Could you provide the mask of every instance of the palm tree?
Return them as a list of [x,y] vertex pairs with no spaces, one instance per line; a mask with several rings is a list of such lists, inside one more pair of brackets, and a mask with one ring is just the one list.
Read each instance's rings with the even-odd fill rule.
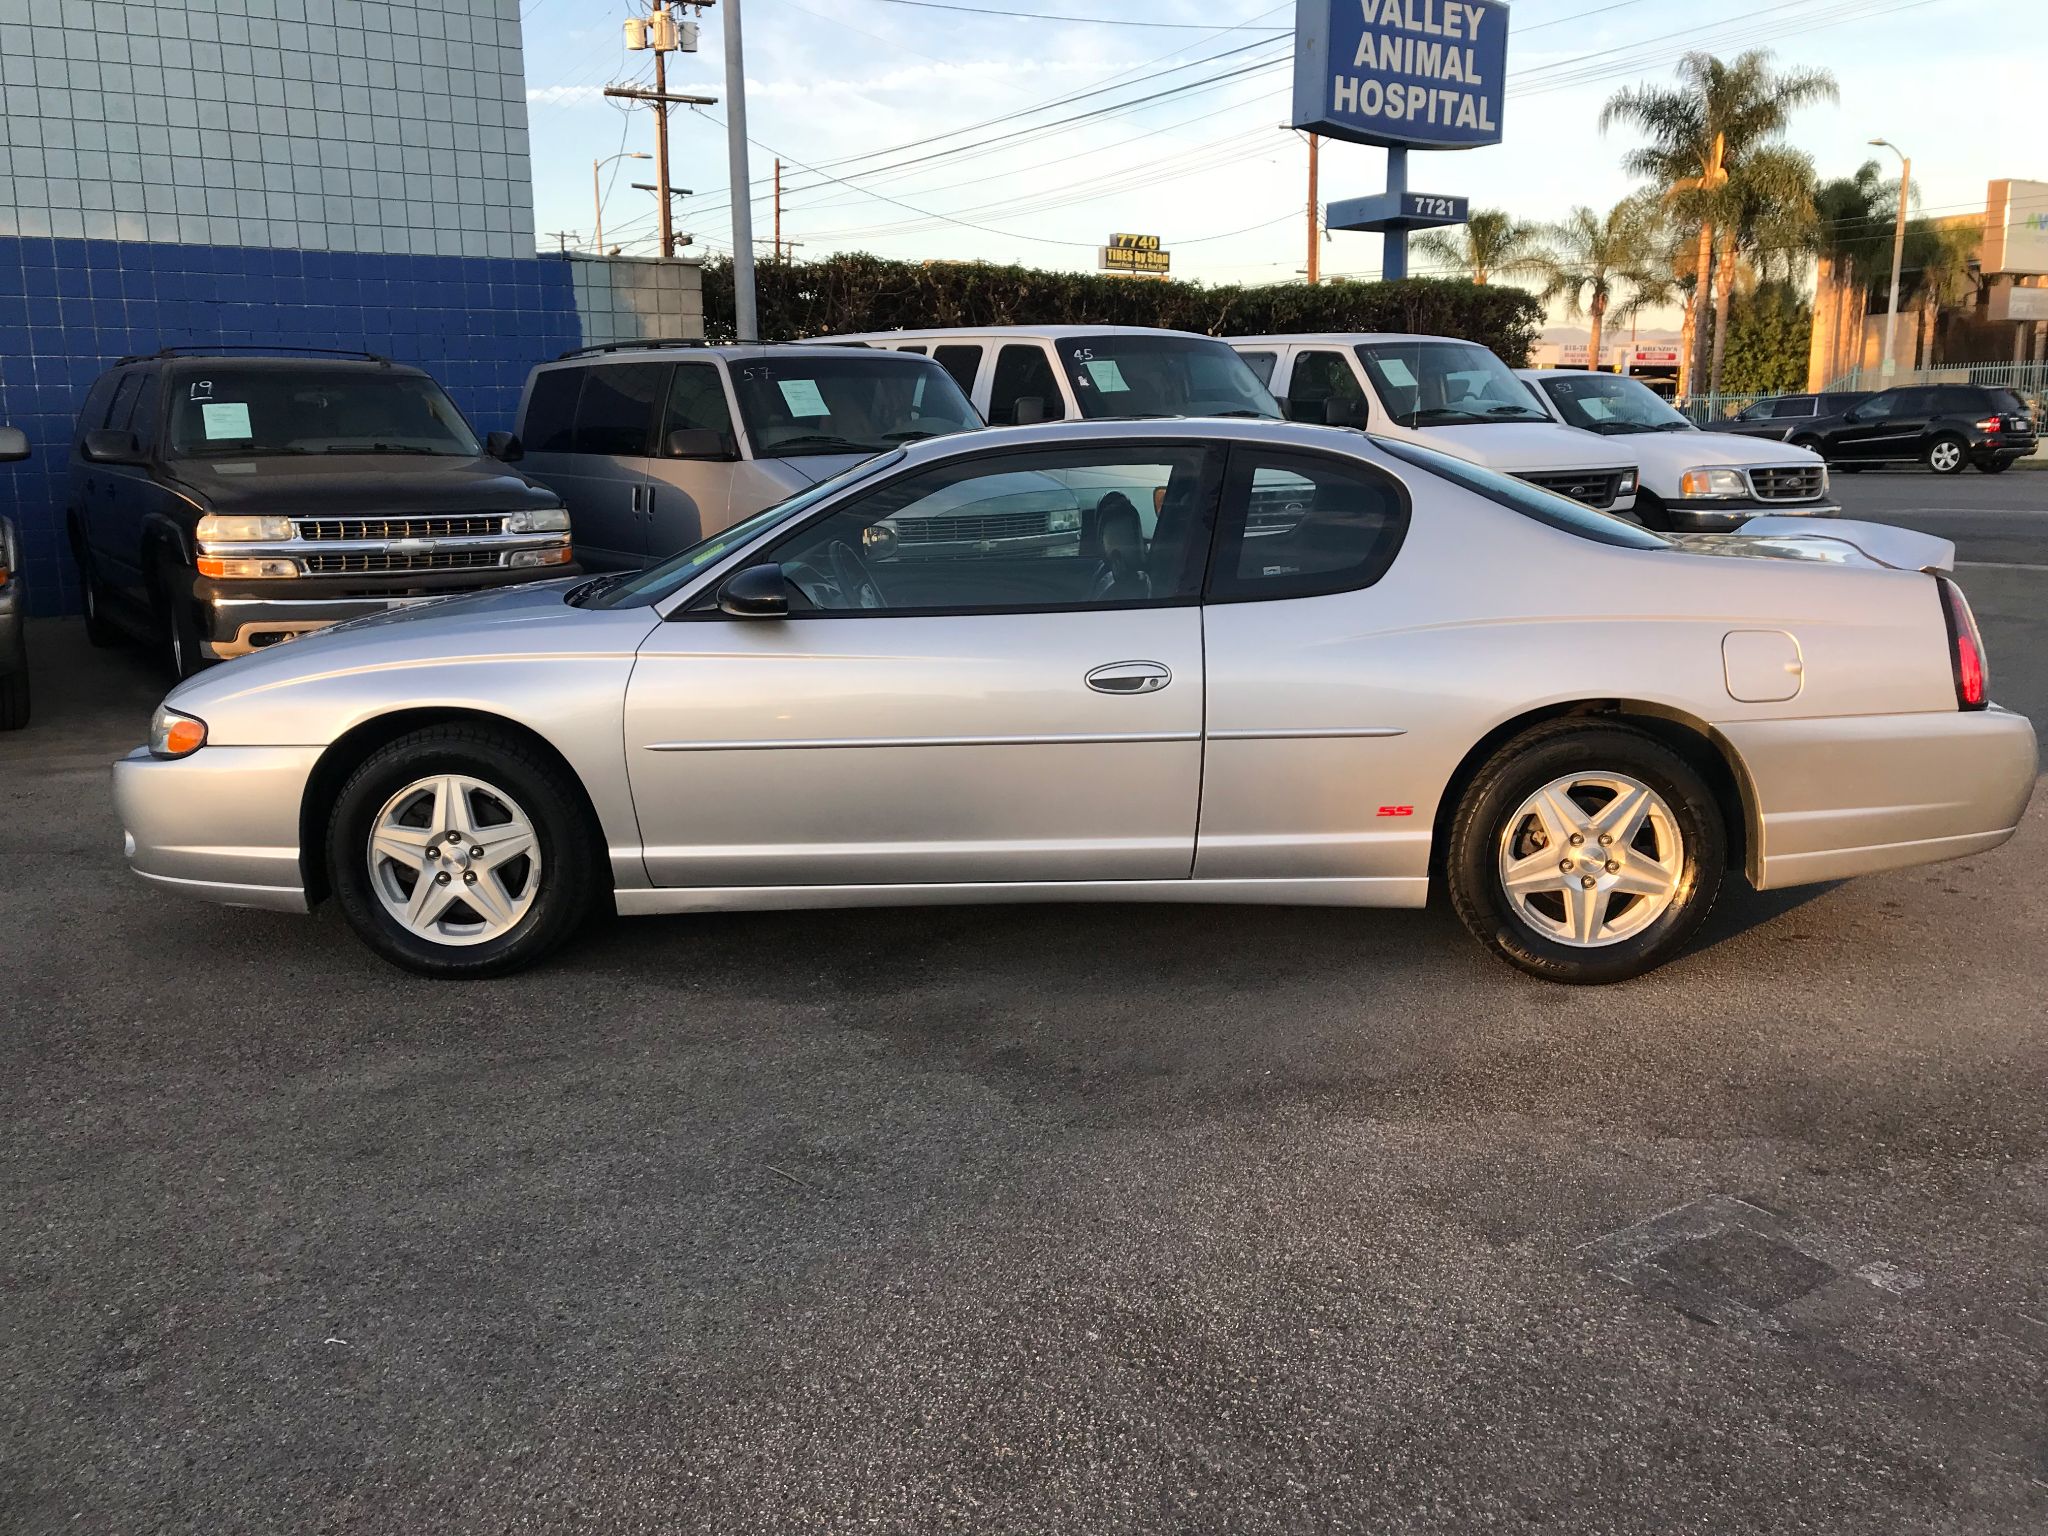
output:
[[1718,225],[1719,245],[1714,274],[1714,321],[1711,352],[1709,394],[1720,393],[1733,285],[1736,279],[1738,253],[1748,254],[1760,275],[1768,276],[1771,254],[1782,249],[1787,255],[1811,242],[1813,228],[1815,175],[1809,156],[1780,145],[1763,145],[1736,162],[1712,202]]
[[1702,338],[1717,224],[1728,210],[1724,195],[1745,161],[1783,133],[1794,110],[1812,101],[1837,99],[1834,77],[1825,70],[1773,71],[1768,50],[1752,49],[1729,62],[1703,52],[1686,53],[1678,67],[1679,85],[1673,89],[1646,85],[1621,90],[1602,109],[1601,127],[1621,122],[1639,127],[1650,140],[1624,157],[1625,168],[1656,181],[1676,213],[1698,228],[1695,267],[1700,276],[1686,317],[1690,341],[1682,354],[1682,391],[1690,388],[1696,365],[1694,353]]
[[1671,283],[1660,237],[1658,211],[1653,201],[1638,196],[1621,201],[1604,216],[1585,206],[1575,207],[1567,219],[1542,231],[1544,245],[1528,266],[1544,280],[1544,301],[1560,301],[1566,318],[1589,317],[1589,366],[1597,372],[1601,366],[1603,326],[1610,317],[1616,320],[1668,299]]
[[[1890,278],[1894,224],[1899,202],[1897,180],[1885,180],[1878,160],[1865,161],[1851,177],[1837,178],[1820,186],[1814,194],[1816,271],[1815,298],[1816,370],[1820,376],[1809,381],[1819,388],[1861,364],[1863,327],[1873,292]],[[1910,194],[1917,202],[1917,187]]]
[[1975,286],[1971,267],[1978,254],[1982,230],[1968,223],[1961,225],[1915,220],[1907,228],[1904,270],[1916,274],[1912,287],[1920,301],[1920,313],[1914,325],[1919,368],[1932,367],[1940,311],[1959,302]]
[[1462,239],[1446,230],[1432,230],[1415,238],[1411,247],[1438,265],[1468,275],[1474,283],[1485,285],[1493,275],[1526,270],[1536,245],[1537,229],[1515,220],[1503,210],[1483,209],[1471,211]]

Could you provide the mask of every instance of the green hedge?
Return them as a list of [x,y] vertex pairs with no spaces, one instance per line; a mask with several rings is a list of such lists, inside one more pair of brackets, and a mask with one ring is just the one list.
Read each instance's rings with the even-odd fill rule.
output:
[[[1544,313],[1540,301],[1520,289],[1455,280],[1411,279],[1395,282],[1213,286],[968,263],[921,264],[848,253],[813,262],[760,262],[756,268],[757,302],[764,339],[791,340],[836,333],[936,327],[1024,324],[1090,324],[1153,326],[1220,335],[1319,332],[1409,332],[1455,336],[1483,343],[1513,366],[1525,365]],[[734,334],[731,265],[724,259],[704,265],[706,331],[711,340],[731,340]]]

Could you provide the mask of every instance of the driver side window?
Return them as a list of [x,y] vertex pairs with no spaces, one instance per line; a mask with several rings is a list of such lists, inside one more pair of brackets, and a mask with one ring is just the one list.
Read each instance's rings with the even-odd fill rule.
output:
[[792,613],[830,615],[948,611],[1024,611],[1103,606],[1145,606],[1192,600],[1199,594],[1211,512],[1220,481],[1217,456],[1200,447],[1155,445],[993,455],[903,476],[794,534],[771,553],[793,588]]

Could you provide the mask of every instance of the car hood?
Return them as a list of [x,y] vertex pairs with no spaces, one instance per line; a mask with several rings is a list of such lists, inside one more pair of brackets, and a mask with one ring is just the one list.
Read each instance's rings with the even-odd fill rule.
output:
[[317,454],[185,459],[173,463],[172,473],[210,512],[301,516],[438,515],[557,507],[560,499],[501,462],[488,457],[463,458],[389,454]]
[[204,716],[207,699],[249,694],[311,677],[410,667],[437,662],[554,654],[583,648],[595,617],[624,621],[604,627],[632,630],[631,646],[660,620],[651,608],[596,610],[575,608],[564,601],[568,592],[591,578],[574,577],[434,599],[340,623],[202,671],[173,690],[166,703]]
[[1696,467],[1778,465],[1816,466],[1822,462],[1818,454],[1771,439],[1701,431],[1663,431],[1611,435],[1606,441],[1626,448],[1646,472],[1656,470],[1679,472]]
[[1497,423],[1435,426],[1417,429],[1421,443],[1481,466],[1509,473],[1586,469],[1625,469],[1635,467],[1638,461],[1623,439],[1609,439],[1554,423],[1501,421]]

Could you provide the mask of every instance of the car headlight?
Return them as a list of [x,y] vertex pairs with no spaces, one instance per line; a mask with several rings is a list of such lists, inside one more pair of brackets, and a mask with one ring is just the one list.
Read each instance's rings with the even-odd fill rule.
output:
[[1077,531],[1081,526],[1083,520],[1078,506],[1055,509],[1050,514],[1048,524],[1049,531],[1057,533]]
[[508,516],[504,531],[513,534],[552,532],[566,532],[570,527],[569,513],[563,508],[515,511]]
[[205,722],[160,705],[152,717],[149,734],[148,749],[152,755],[161,758],[180,758],[195,752],[206,744],[207,728]]
[[1685,472],[1681,481],[1681,494],[1689,498],[1731,498],[1747,495],[1747,483],[1738,470],[1722,468],[1700,468]]
[[293,539],[295,531],[292,521],[288,517],[268,516],[238,516],[209,514],[201,518],[195,534],[201,543],[279,541]]
[[1622,471],[1617,486],[1617,495],[1629,495],[1635,493],[1638,487],[1638,474],[1636,470],[1631,469]]
[[292,558],[274,557],[233,557],[201,555],[196,562],[199,574],[205,577],[219,579],[293,578],[301,574],[298,562]]
[[509,568],[529,568],[570,563],[574,551],[566,544],[551,547],[513,551],[507,556],[506,563]]

